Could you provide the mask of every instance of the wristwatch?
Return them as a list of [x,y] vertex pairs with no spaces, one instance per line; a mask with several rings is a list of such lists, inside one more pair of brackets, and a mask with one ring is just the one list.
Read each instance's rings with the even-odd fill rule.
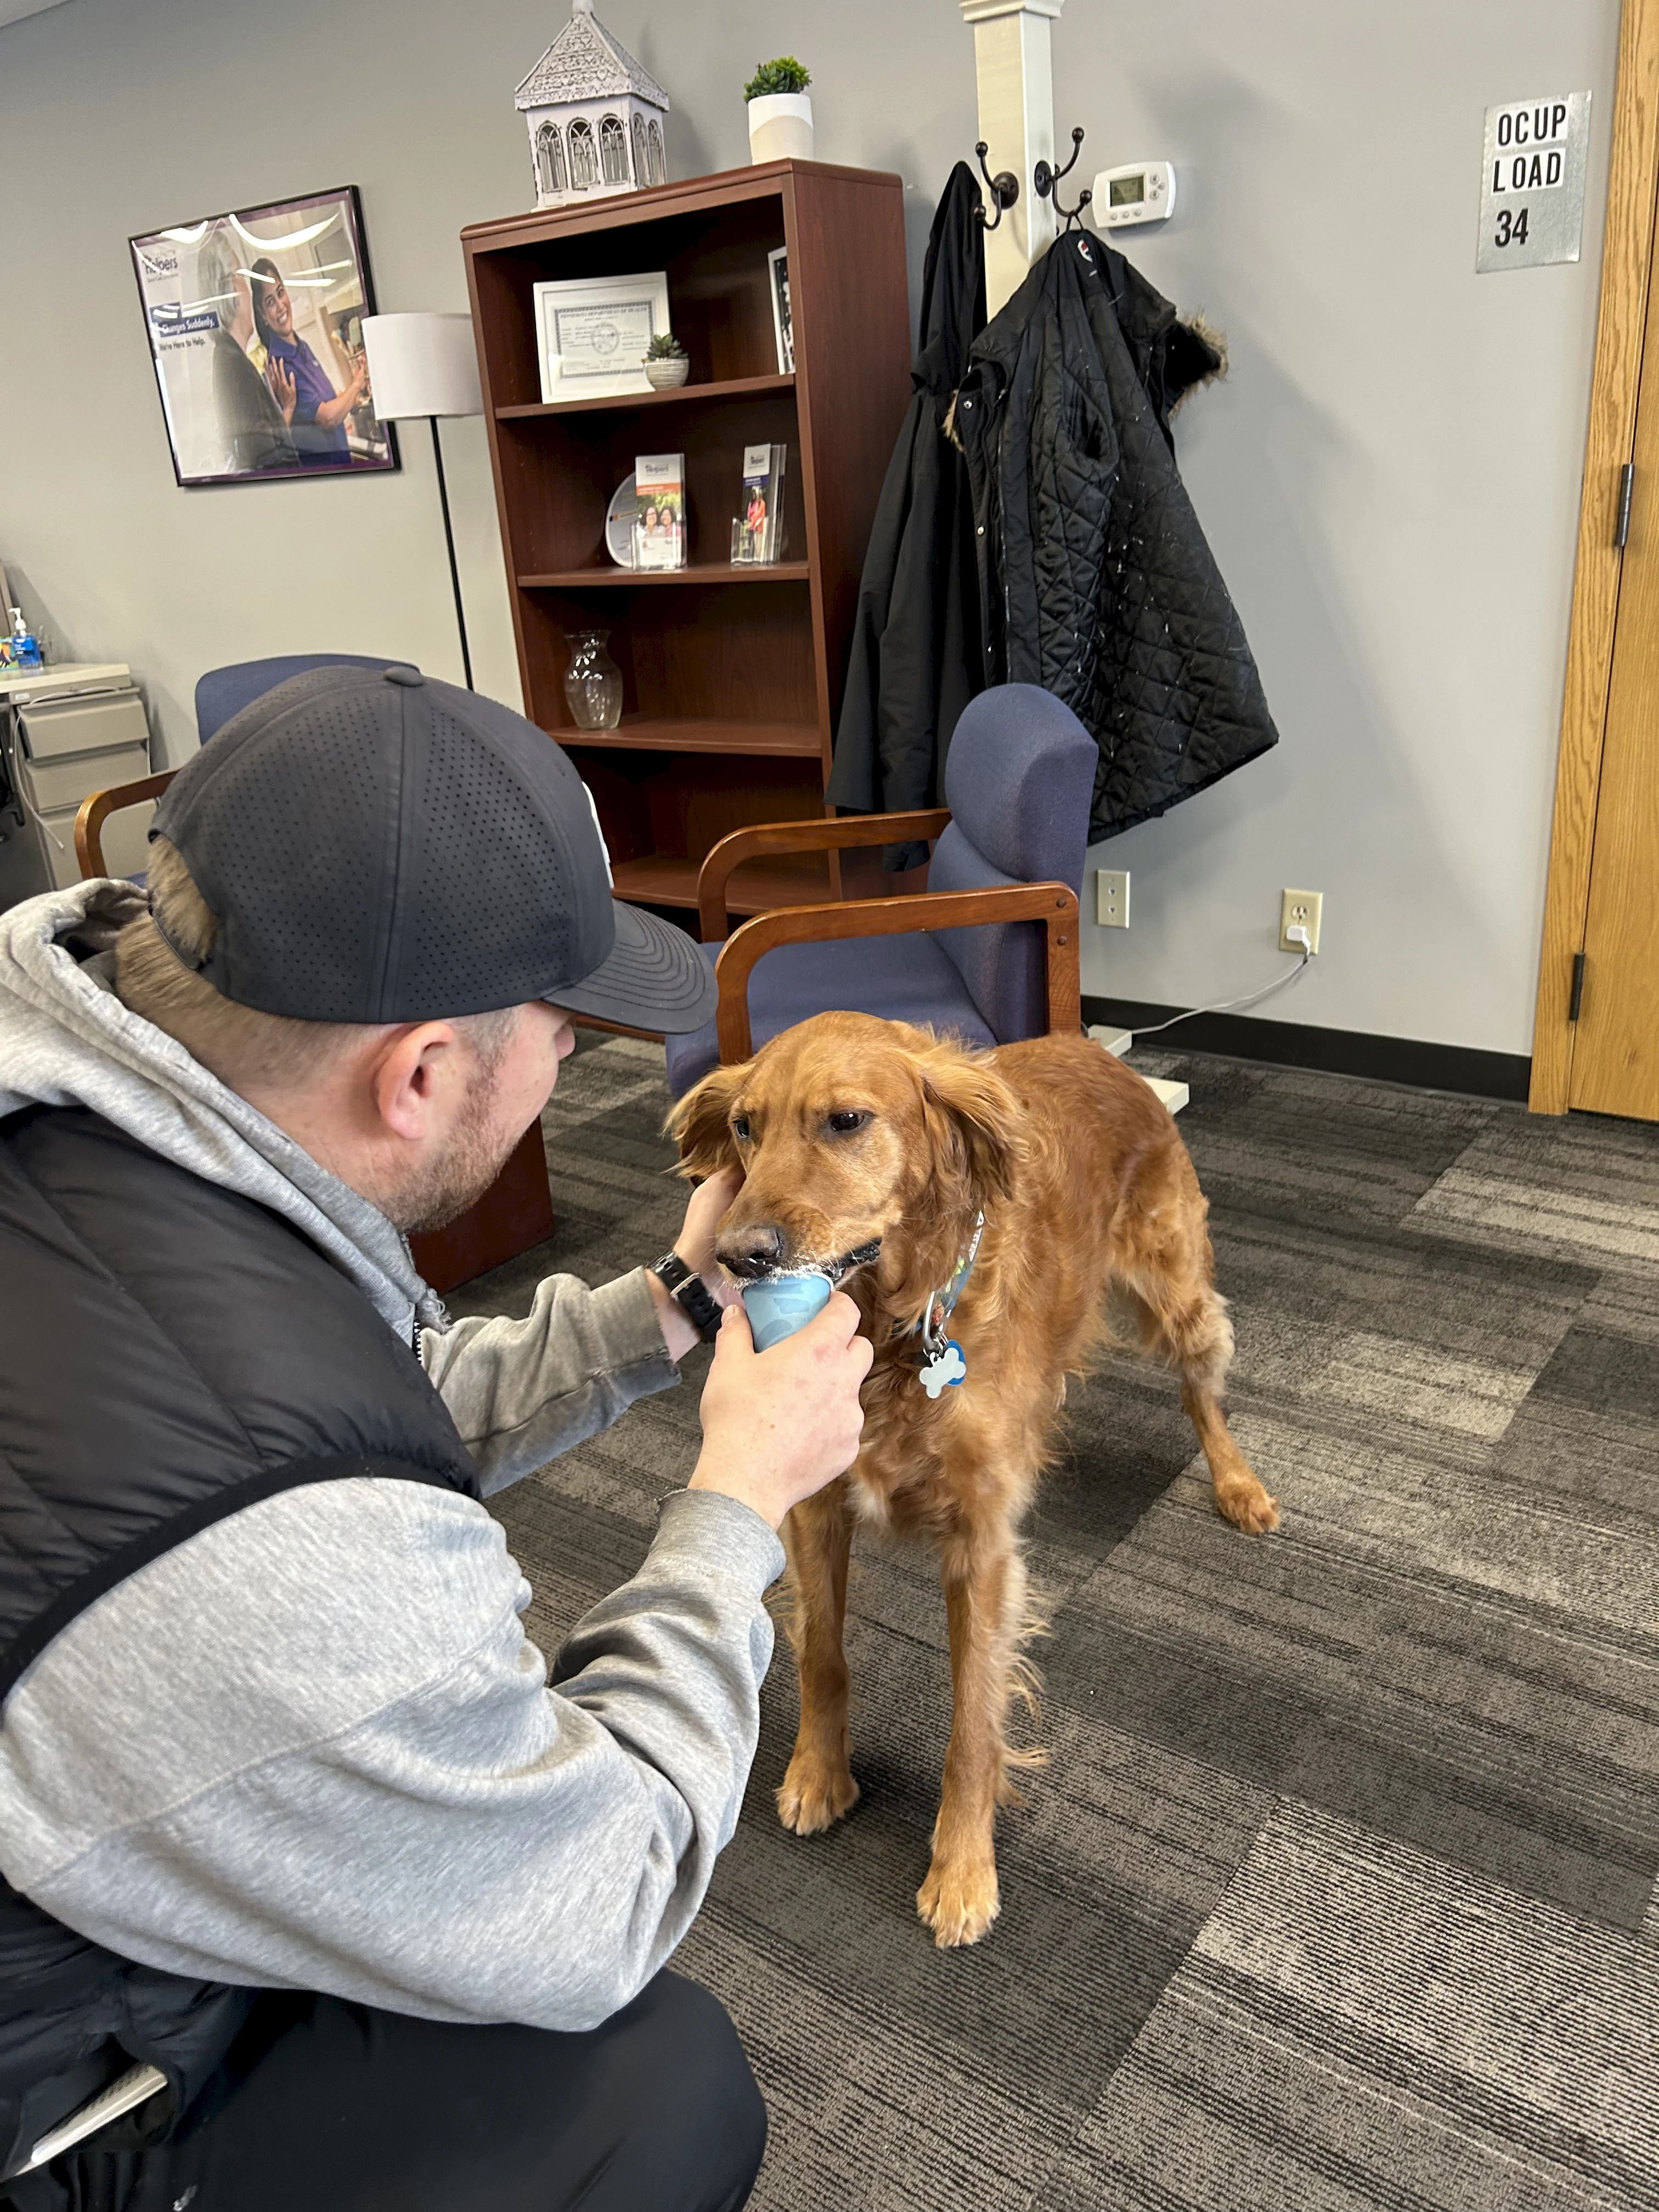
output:
[[705,1341],[712,1342],[720,1330],[722,1312],[699,1275],[672,1249],[653,1262],[649,1271],[658,1277]]

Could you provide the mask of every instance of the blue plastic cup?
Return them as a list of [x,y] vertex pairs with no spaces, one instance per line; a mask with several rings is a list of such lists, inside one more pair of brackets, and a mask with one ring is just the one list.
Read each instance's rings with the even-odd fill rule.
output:
[[741,1293],[756,1349],[764,1351],[805,1327],[828,1303],[833,1286],[829,1278],[817,1271],[769,1277],[745,1285]]

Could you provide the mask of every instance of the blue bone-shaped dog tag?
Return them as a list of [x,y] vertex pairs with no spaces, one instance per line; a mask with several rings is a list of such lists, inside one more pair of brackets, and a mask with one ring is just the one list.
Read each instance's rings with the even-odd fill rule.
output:
[[929,1399],[937,1401],[945,1386],[960,1384],[964,1379],[967,1370],[965,1358],[959,1344],[949,1339],[943,1350],[923,1365],[920,1371],[920,1378]]

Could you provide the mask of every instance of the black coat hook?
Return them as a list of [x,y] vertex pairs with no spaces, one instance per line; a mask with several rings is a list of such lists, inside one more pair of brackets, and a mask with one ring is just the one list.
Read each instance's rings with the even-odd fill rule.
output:
[[1040,160],[1034,169],[1033,187],[1040,198],[1052,197],[1056,215],[1061,218],[1063,228],[1067,230],[1080,223],[1083,209],[1091,203],[1092,191],[1085,187],[1073,208],[1067,209],[1060,201],[1056,189],[1058,183],[1076,166],[1085,132],[1081,125],[1072,131],[1073,153],[1065,166],[1056,171],[1048,161]]
[[1004,170],[993,177],[987,166],[988,143],[977,142],[975,149],[981,173],[997,210],[994,220],[988,217],[983,204],[976,211],[976,221],[989,232],[999,227],[1006,210],[1017,202],[1019,191],[1018,179],[1012,172]]

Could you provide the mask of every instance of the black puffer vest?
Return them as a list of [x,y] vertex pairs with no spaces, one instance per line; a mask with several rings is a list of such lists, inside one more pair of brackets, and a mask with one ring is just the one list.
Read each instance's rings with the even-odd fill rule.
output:
[[[478,1496],[477,1477],[461,1439],[410,1346],[400,1344],[359,1290],[295,1228],[262,1206],[167,1163],[94,1113],[35,1108],[0,1123],[0,1699],[59,1632],[120,1580],[213,1522],[285,1489],[340,1477],[369,1475],[432,1483]],[[250,1990],[190,1980],[128,1960],[87,1941],[0,1881],[0,2174],[52,2124],[137,2059],[167,2074],[174,2113],[187,2105],[228,2045],[252,2001]],[[134,2118],[150,2135],[166,2120],[153,2105]]]

